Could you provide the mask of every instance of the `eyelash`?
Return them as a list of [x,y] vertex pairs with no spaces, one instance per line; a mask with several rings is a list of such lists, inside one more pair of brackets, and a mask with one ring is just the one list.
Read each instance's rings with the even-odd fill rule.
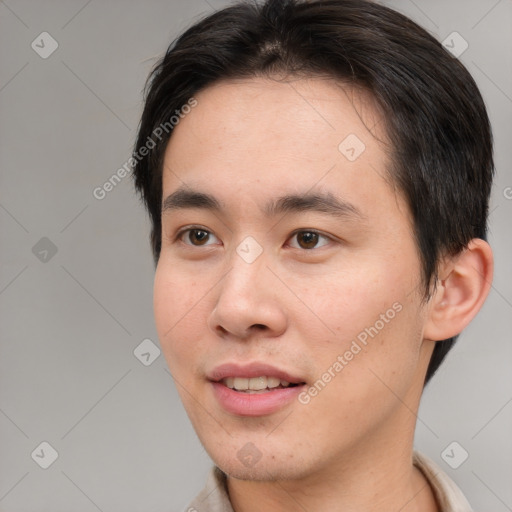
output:
[[[185,243],[182,239],[184,235],[193,231],[204,231],[210,235],[214,233],[200,226],[189,226],[182,229],[176,234],[175,241],[181,241],[186,245],[190,247],[208,247],[208,245],[203,246]],[[297,234],[304,233],[310,233],[318,235],[320,237],[330,241],[334,241],[334,239],[329,236],[322,233],[314,229],[301,229],[293,231],[289,238],[295,237]],[[311,249],[304,249],[300,247],[292,247],[293,249],[297,249],[305,251],[311,251],[318,248],[322,247],[328,244],[324,244],[319,247],[315,247]]]

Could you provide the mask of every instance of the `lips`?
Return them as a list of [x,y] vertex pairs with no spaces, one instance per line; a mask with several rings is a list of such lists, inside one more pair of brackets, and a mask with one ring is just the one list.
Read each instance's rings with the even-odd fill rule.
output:
[[[226,363],[215,368],[207,375],[208,379],[214,382],[219,382],[224,381],[223,384],[229,384],[228,379],[233,378],[235,384],[238,380],[241,389],[251,389],[253,386],[248,386],[245,380],[252,381],[254,386],[259,385],[252,379],[265,379],[272,384],[272,387],[277,387],[276,381],[272,379],[278,379],[280,383],[284,387],[291,385],[303,384],[305,382],[302,378],[285,371],[264,363],[254,363],[247,365],[241,365],[234,363]],[[230,387],[239,388],[235,385]],[[259,388],[252,389],[261,389],[261,383]]]
[[217,367],[208,374],[208,378],[211,383],[213,394],[220,406],[226,411],[237,416],[262,416],[274,413],[293,403],[297,396],[305,385],[305,381],[300,377],[291,373],[263,363],[255,363],[247,365],[241,365],[233,363],[229,363]]

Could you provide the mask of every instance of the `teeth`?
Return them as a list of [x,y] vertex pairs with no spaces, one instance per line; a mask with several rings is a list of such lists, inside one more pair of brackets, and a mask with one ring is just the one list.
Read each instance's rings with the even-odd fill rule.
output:
[[234,388],[237,390],[247,390],[248,388],[249,379],[247,378],[241,378],[237,377],[235,378],[234,379]]
[[258,377],[254,378],[250,378],[248,381],[248,389],[253,390],[261,390],[266,388],[267,386],[267,379],[264,377]]
[[279,386],[280,384],[280,379],[279,379],[275,377],[267,377],[267,387],[270,388],[274,388]]
[[234,377],[228,377],[223,379],[223,383],[230,389],[235,389],[238,391],[260,391],[268,388],[271,389],[276,388],[280,386],[284,387],[288,387],[290,383],[287,381],[274,377],[259,376],[261,377],[250,378]]

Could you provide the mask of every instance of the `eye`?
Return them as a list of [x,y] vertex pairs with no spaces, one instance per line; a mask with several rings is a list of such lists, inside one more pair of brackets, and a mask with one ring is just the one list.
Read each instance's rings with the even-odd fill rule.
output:
[[[181,241],[187,245],[198,247],[211,245],[216,242],[208,243],[213,238],[219,240],[211,232],[200,227],[190,227],[180,231],[175,238]],[[313,230],[301,230],[294,233],[291,238],[296,238],[298,242],[298,245],[289,244],[294,248],[309,250],[324,246],[328,244],[330,239],[325,235],[323,235]],[[323,239],[325,243],[318,244]]]
[[[298,248],[292,245],[292,247],[296,248],[309,250],[326,245],[330,242],[328,237],[317,232],[312,230],[301,230],[303,231],[298,231],[293,234],[292,238],[296,237],[299,244]],[[317,245],[320,238],[326,239],[326,242],[320,245]]]
[[[197,246],[201,246],[212,245],[207,243],[211,237],[217,238],[212,233],[205,229],[198,227],[195,228],[190,228],[182,230],[178,233],[177,238],[183,241],[187,245]],[[186,240],[188,240],[189,244]]]

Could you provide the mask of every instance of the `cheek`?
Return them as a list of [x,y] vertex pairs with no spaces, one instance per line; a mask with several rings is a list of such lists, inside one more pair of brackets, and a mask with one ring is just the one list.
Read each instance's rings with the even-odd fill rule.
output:
[[[342,349],[353,340],[359,338],[363,341],[377,331],[389,331],[389,326],[399,315],[396,309],[401,309],[406,287],[392,277],[392,273],[382,267],[366,265],[363,267],[346,269],[342,272],[334,272],[317,280],[309,286],[299,279],[293,284],[298,297],[305,297],[304,302],[310,311],[309,315],[296,316],[296,321],[305,326],[306,316],[311,329],[314,328],[323,335],[315,338],[321,345],[330,346],[334,349]],[[297,311],[308,312],[303,308],[297,307]]]
[[162,349],[170,370],[173,375],[189,373],[191,368],[197,357],[197,353],[200,348],[200,340],[206,327],[205,306],[205,292],[195,279],[190,279],[190,276],[178,271],[169,271],[164,262],[159,262],[155,275],[153,297],[153,302],[156,328]]
[[[416,305],[409,303],[402,297],[402,308],[383,326],[373,319],[369,328],[359,321],[359,325],[344,328],[338,342],[319,347],[309,355],[316,358],[314,380],[302,402],[307,415],[308,427],[321,438],[325,429],[335,425],[340,439],[354,439],[363,433],[382,425],[387,419],[396,414],[408,416],[415,406],[410,390],[415,389],[420,358],[421,320],[418,315]],[[356,337],[363,332],[364,337]],[[345,317],[349,324],[349,317]]]
[[[411,275],[415,275],[412,269],[406,269],[402,273],[398,267],[383,266],[376,263],[373,267],[366,264],[364,273],[357,271],[335,274],[330,282],[322,282],[322,293],[310,294],[310,307],[330,330],[322,327],[323,336],[309,336],[306,349],[311,360],[315,361],[316,379],[329,371],[337,375],[331,388],[340,387],[346,396],[360,403],[365,394],[365,401],[372,401],[371,396],[376,396],[374,391],[385,386],[379,382],[379,376],[387,383],[400,387],[405,386],[414,378],[420,355],[422,329],[424,320],[418,293],[411,293]],[[312,326],[308,327],[304,319],[297,319],[305,331],[312,331]]]

